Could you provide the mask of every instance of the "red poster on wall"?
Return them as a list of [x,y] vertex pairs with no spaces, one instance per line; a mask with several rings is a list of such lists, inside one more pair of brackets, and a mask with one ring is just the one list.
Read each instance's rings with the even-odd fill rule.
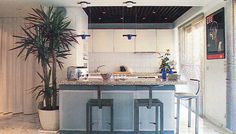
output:
[[224,8],[222,8],[217,11],[206,17],[206,28],[207,46],[207,59],[224,59],[225,57],[225,29]]

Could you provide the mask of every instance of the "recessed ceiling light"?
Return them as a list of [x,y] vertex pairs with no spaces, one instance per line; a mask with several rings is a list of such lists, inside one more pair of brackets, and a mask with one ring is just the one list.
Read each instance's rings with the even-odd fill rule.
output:
[[88,4],[92,4],[90,3],[85,1],[82,1],[77,3],[78,4],[80,4],[82,8],[87,8]]

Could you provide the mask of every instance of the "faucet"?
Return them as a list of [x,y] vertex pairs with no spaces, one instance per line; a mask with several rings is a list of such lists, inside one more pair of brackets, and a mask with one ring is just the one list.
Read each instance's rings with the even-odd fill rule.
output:
[[95,71],[95,73],[99,73],[100,72],[99,69],[104,66],[106,65],[101,65],[97,67]]

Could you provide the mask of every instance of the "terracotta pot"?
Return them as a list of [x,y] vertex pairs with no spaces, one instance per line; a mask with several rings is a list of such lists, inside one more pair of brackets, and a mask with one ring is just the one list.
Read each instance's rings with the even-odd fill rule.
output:
[[46,130],[53,131],[59,130],[59,110],[44,110],[38,109],[39,116],[40,122],[42,129]]

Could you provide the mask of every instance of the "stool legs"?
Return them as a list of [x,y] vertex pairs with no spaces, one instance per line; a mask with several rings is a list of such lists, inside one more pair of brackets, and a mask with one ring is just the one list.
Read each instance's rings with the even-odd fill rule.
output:
[[195,122],[195,134],[198,134],[199,126],[199,99],[200,98],[196,97],[196,109]]
[[[199,129],[199,100],[197,96],[196,98],[194,98],[196,101],[196,107],[195,122],[195,134],[198,134],[199,132],[198,133]],[[180,99],[182,98],[177,98],[177,113],[176,128],[176,134],[179,134],[179,130],[180,114]],[[188,112],[188,127],[191,127],[191,112],[192,102],[191,102],[193,98],[189,98],[188,101],[189,105]]]
[[111,124],[110,129],[111,133],[113,133],[113,105],[112,104],[111,109],[110,113],[111,111],[110,118],[110,126]]
[[[154,105],[155,107],[155,111],[156,109],[155,113],[156,115],[155,119],[155,123],[152,123],[156,125],[155,128],[155,134],[164,134],[164,119],[163,115],[164,117],[163,103]],[[139,104],[138,100],[135,100],[134,107],[134,130],[135,134],[139,134],[140,133],[139,130],[139,106],[148,106],[145,104]],[[160,132],[159,129],[159,123],[160,125]],[[160,112],[159,114],[159,110],[160,108]]]
[[90,134],[92,131],[92,124],[93,126],[92,119],[92,106],[91,108],[89,104],[86,104],[86,113],[87,111],[86,118],[86,129],[88,134]]
[[89,107],[89,123],[90,121],[89,126],[89,134],[92,132],[92,124],[93,126],[92,117],[92,107]]
[[156,122],[155,120],[156,124],[155,122],[156,127],[155,125],[156,133],[157,134],[159,134],[159,117],[158,119],[159,113],[159,108],[160,107],[156,106]]
[[180,115],[180,98],[177,98],[177,114],[176,127],[176,134],[179,134],[179,127],[180,117],[179,119]]
[[188,115],[188,127],[191,127],[191,111],[192,105],[191,107],[192,103],[192,98],[191,98],[187,101],[189,101],[188,104],[189,102]]
[[135,99],[134,110],[134,128],[135,134],[139,134],[139,108]]
[[160,127],[161,131],[160,129],[161,133],[162,134],[164,134],[164,107],[162,102],[160,109]]
[[93,107],[100,107],[98,108],[106,107],[110,107],[110,122],[108,123],[110,126],[110,132],[108,133],[113,134],[114,129],[113,126],[114,126],[113,123],[113,118],[114,120],[113,114],[114,116],[113,111],[114,113],[113,108],[113,99],[91,99],[87,102],[86,107],[86,129],[87,133],[85,134],[92,134],[93,132],[93,123],[94,125],[92,118],[92,111]]
[[87,102],[86,107],[86,114],[87,112],[86,117],[86,129],[89,134],[89,119],[90,121],[89,116],[89,112],[90,114],[89,109],[89,104]]

